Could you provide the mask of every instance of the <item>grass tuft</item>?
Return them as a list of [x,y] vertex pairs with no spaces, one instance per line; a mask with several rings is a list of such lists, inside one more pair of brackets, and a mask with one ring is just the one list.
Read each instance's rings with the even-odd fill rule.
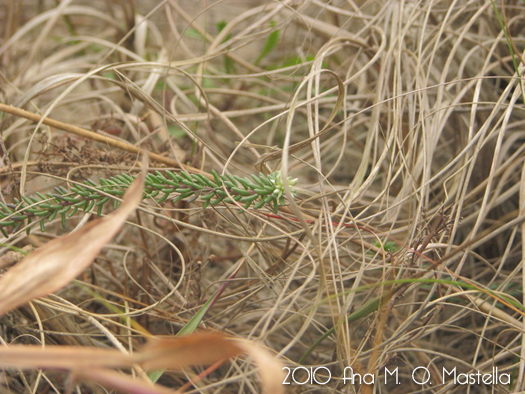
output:
[[[525,161],[522,62],[524,2],[325,2],[148,1],[94,2],[6,2],[0,17],[0,124],[1,128],[0,275],[5,278],[23,256],[10,251],[38,248],[58,238],[92,228],[92,216],[111,217],[139,170],[141,157],[148,156],[150,165],[140,206],[74,281],[58,287],[59,276],[30,274],[56,293],[21,304],[9,293],[13,308],[0,319],[0,338],[4,344],[20,345],[1,366],[6,368],[1,384],[7,392],[99,392],[101,388],[127,390],[149,388],[148,373],[159,381],[151,390],[254,392],[265,390],[404,393],[525,392],[523,268],[525,257]],[[194,334],[200,329],[223,332],[165,342],[189,356],[208,347],[217,351],[204,367],[188,367],[182,372],[139,357],[162,353],[161,361],[170,359],[159,346],[141,347],[150,337]],[[323,387],[313,383],[282,385],[275,372],[276,359],[288,367],[324,367],[320,381],[332,376]],[[511,379],[499,384],[454,384],[454,379],[441,379],[443,368],[459,373],[490,373],[493,367]],[[72,354],[70,346],[92,353],[93,371],[64,368],[63,353]],[[376,377],[374,385],[342,383],[345,367]],[[63,350],[52,348],[48,364],[34,356],[35,344],[69,346]],[[419,385],[410,378],[418,366],[428,368],[432,383]],[[385,377],[385,368],[398,370],[401,385]],[[252,355],[260,375],[246,358],[225,359],[244,352]],[[107,348],[119,351],[103,363]],[[66,380],[64,369],[79,378]]]

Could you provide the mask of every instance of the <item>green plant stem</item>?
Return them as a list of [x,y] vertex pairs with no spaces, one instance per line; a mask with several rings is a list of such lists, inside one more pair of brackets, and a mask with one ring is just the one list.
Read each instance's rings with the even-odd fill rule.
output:
[[[191,174],[185,171],[175,172],[167,170],[146,176],[143,198],[151,199],[160,204],[169,199],[174,202],[187,199],[190,203],[199,199],[203,204],[203,209],[222,203],[239,204],[245,209],[259,209],[265,206],[271,206],[274,212],[278,212],[278,206],[285,204],[283,195],[284,191],[283,181],[279,172],[268,175],[253,175],[249,178],[230,175],[220,175],[213,171],[213,181],[201,174]],[[0,230],[6,238],[10,229],[13,233],[18,231],[23,225],[27,225],[27,232],[31,229],[30,224],[38,222],[42,231],[45,231],[45,223],[60,216],[64,228],[67,219],[76,214],[79,209],[88,212],[94,209],[100,216],[104,207],[111,199],[115,209],[119,203],[118,197],[123,195],[135,178],[127,174],[121,174],[108,179],[100,179],[98,183],[88,180],[82,185],[76,184],[67,189],[63,187],[55,187],[54,192],[38,193],[32,196],[22,196],[21,200],[15,198],[13,204],[0,203]],[[293,186],[297,180],[288,179],[288,183]]]

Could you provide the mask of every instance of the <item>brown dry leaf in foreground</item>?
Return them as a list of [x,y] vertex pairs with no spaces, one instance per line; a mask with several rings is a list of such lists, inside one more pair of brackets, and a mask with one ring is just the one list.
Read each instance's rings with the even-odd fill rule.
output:
[[58,346],[22,345],[13,345],[9,346],[0,346],[0,368],[35,369],[57,369],[68,370],[98,368],[120,368],[132,366],[135,362],[131,355],[112,349],[106,349],[90,347]]
[[94,260],[104,245],[111,240],[121,227],[127,217],[138,205],[142,199],[144,176],[143,172],[133,183],[125,194],[122,205],[115,211],[109,215],[89,223],[78,231],[53,240],[29,255],[7,272],[0,280],[0,316],[13,309],[33,299],[45,296],[54,292],[67,285],[86,269]]
[[194,365],[209,364],[245,353],[249,355],[258,366],[263,392],[269,394],[280,394],[284,392],[282,384],[283,379],[282,364],[258,345],[246,341],[233,339],[217,333],[201,333],[180,337],[154,339],[140,351],[132,355],[124,354],[117,350],[58,346],[49,346],[45,348],[38,346],[18,346],[0,347],[0,368],[43,369],[60,369],[73,371],[76,380],[90,380],[123,392],[132,393],[174,393],[161,386],[152,384],[148,381],[141,381],[127,375],[113,371],[107,368],[126,368],[138,363],[146,369],[176,369]]
[[137,356],[137,361],[147,369],[176,369],[197,364],[209,364],[221,359],[233,357],[244,352],[235,342],[217,333],[202,333],[187,336],[173,337],[155,338],[146,345]]
[[283,366],[278,360],[260,346],[250,341],[229,338],[217,333],[204,333],[180,337],[156,338],[149,342],[137,355],[137,362],[146,369],[177,369],[196,364],[208,364],[242,354],[248,354],[258,367],[263,392],[269,394],[279,394],[284,392],[282,383],[284,379]]

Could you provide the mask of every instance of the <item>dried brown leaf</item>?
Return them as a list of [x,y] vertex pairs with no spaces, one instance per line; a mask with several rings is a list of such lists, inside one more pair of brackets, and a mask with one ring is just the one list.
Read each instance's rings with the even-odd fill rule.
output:
[[233,357],[243,353],[248,354],[258,366],[263,390],[265,394],[280,394],[284,392],[282,384],[284,377],[281,363],[266,350],[254,343],[247,341],[233,339],[217,333],[200,333],[187,336],[152,340],[137,356],[137,361],[146,369],[174,369],[197,364],[209,364],[224,359]]
[[133,183],[126,193],[122,204],[116,211],[105,217],[95,220],[77,231],[51,241],[26,257],[6,273],[0,280],[0,315],[1,315],[33,299],[45,296],[58,290],[67,285],[88,267],[93,261],[105,244],[110,241],[119,230],[127,217],[138,205],[142,198],[144,177],[142,173]]
[[71,370],[88,368],[131,367],[135,361],[131,356],[113,349],[106,349],[87,347],[57,346],[50,346],[44,347],[37,345],[13,345],[11,346],[0,346],[0,368],[39,369],[64,369]]
[[236,342],[218,333],[200,333],[186,336],[165,338],[155,338],[148,343],[137,356],[137,361],[146,369],[174,369],[183,368],[192,365],[210,364],[220,360],[236,356],[244,351]]
[[150,383],[138,380],[126,375],[109,370],[109,368],[128,368],[138,364],[147,369],[176,369],[196,365],[209,364],[247,353],[258,366],[263,392],[267,394],[280,394],[284,392],[282,382],[284,377],[281,363],[268,352],[258,345],[248,341],[235,339],[216,333],[199,333],[181,337],[155,338],[139,352],[131,355],[112,349],[104,349],[84,347],[52,346],[0,346],[0,368],[41,369],[56,369],[72,371],[77,379],[94,381],[117,390],[132,393],[171,394],[175,392]]

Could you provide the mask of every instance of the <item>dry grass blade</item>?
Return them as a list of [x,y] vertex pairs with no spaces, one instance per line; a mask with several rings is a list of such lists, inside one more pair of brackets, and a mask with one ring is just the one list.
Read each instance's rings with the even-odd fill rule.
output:
[[[73,134],[106,144],[127,151],[138,154],[146,154],[156,161],[175,167],[179,167],[179,163],[175,161],[152,152],[148,152],[133,145],[117,140],[117,139],[101,135],[88,130],[49,118],[43,118],[39,115],[23,110],[23,109],[0,103],[0,111],[30,120],[54,127],[67,132]],[[195,172],[199,172],[190,167],[182,166],[185,169]]]
[[283,383],[285,376],[281,363],[273,357],[265,350],[253,342],[244,340],[242,341],[237,341],[237,345],[247,353],[254,361],[258,366],[262,385],[265,393],[268,394],[281,394],[285,392]]
[[113,237],[119,230],[130,213],[134,211],[142,199],[143,185],[145,173],[142,173],[133,183],[126,193],[122,204],[116,211],[105,217],[96,220],[88,224],[79,230],[51,241],[25,258],[8,271],[0,280],[0,315],[1,315],[33,299],[51,294],[65,286],[73,280],[91,264],[100,251]]
[[[85,211],[108,215],[136,172],[136,157],[146,151],[158,167],[145,178],[144,200],[132,221],[100,253],[87,272],[55,296],[16,308],[0,319],[0,342],[89,347],[109,346],[140,357],[145,366],[160,368],[149,375],[174,391],[192,386],[195,392],[258,393],[261,378],[268,392],[279,392],[278,365],[270,358],[242,347],[244,338],[267,347],[290,365],[290,391],[345,393],[493,393],[525,392],[525,346],[523,326],[525,274],[525,113],[520,50],[525,42],[524,1],[267,1],[207,0],[30,2],[22,7],[10,0],[0,18],[0,237],[0,272],[8,278],[0,282],[0,312],[25,299],[26,288],[54,290],[50,283],[65,274],[59,266],[22,263],[8,271],[19,256],[8,251],[38,246],[78,225]],[[43,371],[38,377],[10,370],[4,373],[11,392],[88,391],[81,385],[73,388]],[[461,373],[488,372],[492,366],[515,377],[509,384],[458,384],[438,379],[443,368]],[[116,390],[133,391],[133,378],[103,366],[81,376]],[[220,328],[236,339],[201,337],[170,338],[203,327]],[[374,385],[340,384],[346,367],[375,377]],[[325,366],[333,377],[322,387],[302,374]],[[204,369],[170,370],[194,362],[210,361],[233,356],[227,364],[219,361]],[[432,384],[418,384],[410,378],[417,367],[429,368]],[[168,337],[141,349],[147,332]],[[399,371],[399,385],[384,369]]]

